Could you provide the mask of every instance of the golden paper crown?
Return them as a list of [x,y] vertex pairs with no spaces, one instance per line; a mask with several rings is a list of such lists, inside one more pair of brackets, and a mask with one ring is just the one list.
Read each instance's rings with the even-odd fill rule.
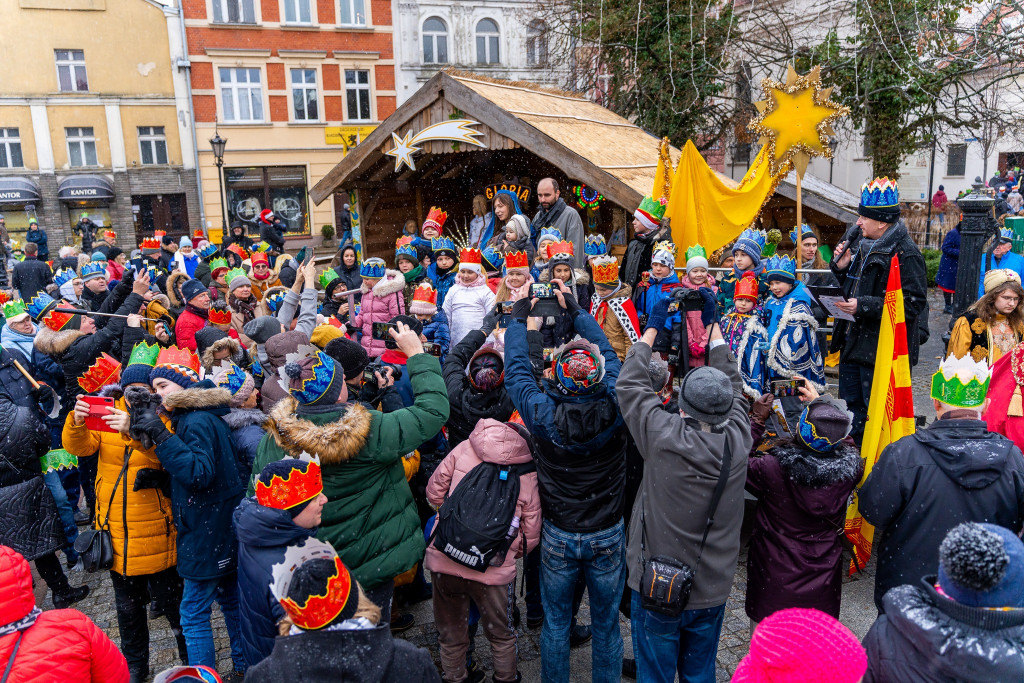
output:
[[114,358],[103,352],[93,365],[89,367],[83,375],[78,378],[78,385],[87,393],[93,393],[110,384],[117,383],[120,378],[121,366]]
[[608,255],[595,257],[591,263],[595,283],[600,284],[612,284],[618,282],[619,278],[619,262],[615,257]]

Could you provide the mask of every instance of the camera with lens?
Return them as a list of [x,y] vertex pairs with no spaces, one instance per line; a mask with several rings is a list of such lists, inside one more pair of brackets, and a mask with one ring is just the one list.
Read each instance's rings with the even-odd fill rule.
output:
[[667,308],[669,313],[675,313],[681,310],[686,312],[695,311],[702,311],[704,307],[704,299],[698,290],[679,287],[674,290],[671,295],[672,300]]
[[402,372],[399,366],[384,363],[378,358],[371,362],[364,368],[363,375],[363,385],[370,384],[377,386],[377,379],[375,373],[380,373],[381,377],[386,377],[386,370],[390,368],[395,381],[401,380]]
[[130,420],[129,435],[140,442],[146,450],[153,447],[152,439],[137,427],[142,418],[149,413],[156,413],[161,404],[162,399],[158,394],[151,392],[148,388],[139,386],[129,386],[124,389],[124,397],[126,401]]

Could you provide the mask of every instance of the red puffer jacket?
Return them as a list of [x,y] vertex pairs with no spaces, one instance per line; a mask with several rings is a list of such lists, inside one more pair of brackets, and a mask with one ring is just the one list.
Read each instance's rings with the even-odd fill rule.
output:
[[[0,666],[0,670],[6,669],[19,636],[19,632],[23,633],[7,683],[54,683],[72,681],[79,683],[121,683],[129,680],[127,664],[117,647],[85,614],[73,609],[54,610],[38,613],[33,620],[34,599],[29,564],[19,553],[6,546],[0,546],[0,634]],[[18,622],[28,622],[28,626],[21,625],[20,631],[14,626]]]

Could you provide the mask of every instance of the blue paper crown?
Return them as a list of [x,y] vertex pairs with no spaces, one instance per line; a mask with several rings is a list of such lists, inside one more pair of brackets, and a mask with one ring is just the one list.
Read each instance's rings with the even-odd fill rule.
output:
[[60,268],[54,275],[54,282],[59,287],[74,279],[77,275],[73,269],[69,268]]
[[147,264],[146,271],[151,283],[151,286],[156,286],[157,280],[165,271],[161,268],[151,263]]
[[741,233],[734,246],[734,250],[741,250],[751,255],[758,254],[754,261],[758,260],[767,240],[767,236],[764,231],[751,229],[746,229]]
[[600,256],[608,253],[608,248],[603,235],[597,234],[587,235],[585,242],[584,249],[586,256]]
[[337,365],[334,360],[321,351],[317,351],[313,359],[313,363],[310,369],[313,373],[313,377],[302,380],[301,388],[297,390],[288,386],[289,393],[301,403],[307,405],[316,401],[324,395],[335,380],[337,372]]
[[545,227],[540,230],[538,237],[538,242],[545,239],[551,239],[555,241],[562,241],[562,235],[559,229],[552,227]]
[[798,235],[796,228],[788,233],[794,244],[799,244],[800,239],[808,235],[816,236],[808,224],[803,224],[800,228],[799,240]]
[[203,258],[208,258],[213,255],[217,253],[218,249],[216,245],[212,244],[209,244],[204,247],[198,250],[198,254]]
[[765,276],[766,278],[772,275],[781,275],[795,281],[796,271],[796,266],[795,261],[788,256],[782,255],[774,255],[765,261]]
[[399,258],[403,256],[409,258],[418,263],[418,255],[416,249],[410,244],[404,244],[397,248],[395,253],[396,263]]
[[439,237],[431,240],[431,249],[436,256],[439,252],[450,252],[453,258],[457,257],[457,249],[453,240],[448,237]]
[[272,313],[276,313],[279,309],[281,304],[285,298],[286,292],[281,290],[265,295],[264,300],[266,306]]
[[58,302],[44,292],[39,292],[29,303],[27,307],[27,311],[35,322],[39,322],[56,307],[58,306]]
[[869,183],[865,183],[862,187],[861,200],[860,205],[866,207],[878,207],[878,208],[899,206],[899,196],[897,182],[884,177],[875,179]]
[[252,363],[249,369],[254,378],[264,379],[264,372],[262,367],[255,355],[252,359]]
[[105,264],[98,262],[91,262],[82,266],[80,274],[83,280],[88,280],[91,276],[100,275],[106,275],[107,269]]
[[1014,238],[1013,230],[1009,228],[1002,228],[1000,231],[1000,241],[1007,241],[1012,242]]
[[217,386],[227,389],[234,397],[243,386],[247,379],[245,371],[233,363],[229,363],[228,369],[216,382]]
[[361,277],[370,278],[382,278],[385,276],[387,267],[383,259],[374,257],[366,260],[361,264],[360,271]]
[[[492,247],[487,247],[482,251],[482,255],[484,270],[489,271],[501,271],[504,266],[504,258],[501,253]],[[485,267],[489,265],[492,267]]]
[[798,420],[797,429],[797,435],[798,439],[811,449],[817,452],[829,452],[833,450],[838,446],[842,439],[835,441],[831,441],[826,437],[818,435],[813,424],[807,420],[808,414],[808,408],[804,408]]

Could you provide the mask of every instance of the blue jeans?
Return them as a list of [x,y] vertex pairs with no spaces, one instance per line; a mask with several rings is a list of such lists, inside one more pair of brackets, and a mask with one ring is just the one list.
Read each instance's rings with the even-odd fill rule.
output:
[[66,491],[63,486],[57,469],[43,474],[44,482],[54,498],[67,542],[64,552],[70,564],[75,565],[78,560],[78,553],[74,550],[73,545],[78,536],[77,526],[74,519],[74,513],[68,500]]
[[723,622],[725,605],[712,608],[685,610],[677,617],[670,617],[643,609],[639,592],[633,591],[631,607],[631,627],[637,649],[636,654],[638,680],[647,683],[673,683],[677,672],[681,683],[716,683],[715,666],[720,633]]
[[211,611],[213,602],[216,598],[224,617],[230,641],[231,655],[235,670],[243,672],[246,668],[241,646],[237,583],[237,575],[232,573],[216,579],[200,580],[184,579],[184,587],[180,610],[181,627],[186,641],[189,663],[217,668],[216,655],[211,624]]
[[582,573],[585,579],[590,601],[592,640],[592,681],[599,683],[621,681],[623,644],[618,622],[618,608],[626,575],[624,526],[621,520],[614,527],[591,533],[571,533],[563,531],[545,520],[543,524],[541,548],[541,595],[545,618],[541,637],[542,679],[543,683],[567,683],[569,679],[569,638],[573,607],[573,596],[578,577]]
[[838,369],[839,393],[841,398],[846,401],[848,408],[854,415],[853,424],[851,435],[858,445],[861,443],[866,422],[868,405],[870,397],[874,372],[873,368],[851,363],[840,362]]

